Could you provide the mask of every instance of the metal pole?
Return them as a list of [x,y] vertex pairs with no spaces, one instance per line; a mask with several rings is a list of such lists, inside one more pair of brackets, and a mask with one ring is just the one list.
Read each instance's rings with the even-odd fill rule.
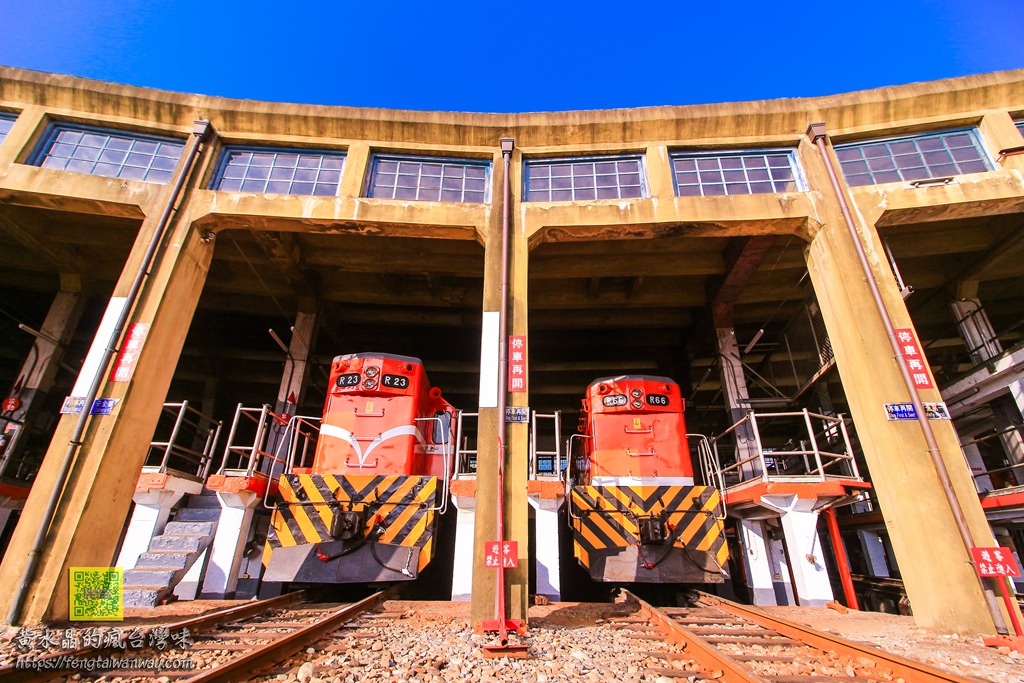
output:
[[71,465],[80,446],[91,413],[91,409],[105,376],[106,369],[117,350],[117,344],[139,295],[160,244],[163,240],[172,212],[186,180],[191,173],[201,145],[211,130],[209,121],[199,120],[194,122],[193,135],[183,157],[175,183],[168,197],[149,244],[126,298],[126,302],[112,331],[105,350],[86,396],[56,478],[57,483],[50,495],[39,526],[23,572],[15,591],[5,623],[10,625],[16,623],[27,595],[28,586],[34,578],[40,555],[55,514]]
[[[925,439],[928,453],[932,461],[944,495],[951,510],[957,529],[986,599],[986,604],[998,632],[1004,634],[1008,632],[992,591],[986,590],[970,551],[975,545],[962,508],[950,481],[948,471],[922,403],[919,392],[913,381],[906,363],[897,362],[904,383],[917,413],[917,418]],[[874,305],[887,335],[895,357],[902,358],[904,354],[895,332],[894,327],[866,254],[831,158],[826,141],[825,123],[814,123],[809,126],[807,133],[820,152],[833,190],[836,194],[845,223],[858,257],[859,262],[873,299]]]

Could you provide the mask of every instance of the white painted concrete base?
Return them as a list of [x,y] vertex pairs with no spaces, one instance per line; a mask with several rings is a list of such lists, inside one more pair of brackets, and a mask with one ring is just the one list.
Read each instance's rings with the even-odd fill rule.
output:
[[185,494],[199,494],[202,490],[202,483],[171,476],[163,489],[153,489],[143,492],[136,492],[133,498],[135,506],[121,549],[114,566],[130,569],[134,567],[140,555],[147,550],[152,539],[161,533],[166,525],[173,507]]
[[763,522],[754,520],[740,520],[740,540],[744,565],[749,587],[754,605],[777,605],[778,603],[773,584],[772,563]]
[[201,597],[205,599],[222,599],[233,594],[237,586],[244,548],[248,538],[255,508],[262,499],[259,495],[251,491],[237,493],[217,493],[221,504],[221,512],[220,519],[211,548],[211,556],[202,585]]
[[762,497],[762,503],[770,506],[781,512],[781,521],[790,560],[797,595],[800,606],[823,606],[835,599],[824,562],[821,543],[817,531],[818,512],[813,508],[817,503],[816,499],[805,499],[792,495],[770,495]]
[[559,534],[560,528],[558,511],[564,500],[564,496],[559,496],[555,499],[530,496],[529,501],[535,512],[535,542],[536,594],[545,596],[550,600],[557,601],[561,600],[559,561]]
[[452,601],[467,601],[471,600],[474,558],[475,506],[476,498],[464,496],[452,496],[452,500],[457,509],[457,523],[452,584]]

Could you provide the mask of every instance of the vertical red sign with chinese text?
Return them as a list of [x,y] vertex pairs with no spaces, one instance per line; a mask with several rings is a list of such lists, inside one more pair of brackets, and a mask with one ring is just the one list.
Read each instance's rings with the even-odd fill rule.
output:
[[117,382],[125,382],[129,381],[134,370],[140,351],[148,334],[150,323],[134,323],[129,326],[111,373],[110,381]]
[[511,335],[509,339],[508,392],[526,392],[526,335]]
[[903,361],[909,372],[915,387],[919,389],[935,388],[922,350],[911,328],[898,328],[894,330],[901,350]]

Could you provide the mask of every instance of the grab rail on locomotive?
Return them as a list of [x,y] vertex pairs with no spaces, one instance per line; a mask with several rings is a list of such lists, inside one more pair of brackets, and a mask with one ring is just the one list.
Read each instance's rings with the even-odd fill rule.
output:
[[203,481],[209,475],[222,425],[221,421],[205,415],[194,408],[186,401],[164,403],[156,431],[168,430],[167,440],[151,440],[143,471],[165,473],[170,471]]
[[[805,408],[801,411],[781,412],[763,412],[751,411],[723,432],[709,439],[711,446],[723,463],[721,470],[724,487],[730,488],[754,481],[825,481],[830,479],[861,480],[843,415],[831,416],[812,412]],[[746,456],[725,438],[746,431],[745,441],[750,445]]]

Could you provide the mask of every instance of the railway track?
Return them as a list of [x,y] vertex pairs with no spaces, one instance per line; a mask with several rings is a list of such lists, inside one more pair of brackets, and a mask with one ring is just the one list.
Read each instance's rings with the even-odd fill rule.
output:
[[[373,610],[389,598],[393,591],[382,591],[356,603],[341,605],[310,604],[305,594],[295,593],[222,610],[190,619],[147,629],[146,637],[158,627],[162,633],[185,634],[188,641],[182,649],[160,650],[149,648],[128,651],[116,648],[83,648],[54,652],[32,658],[35,665],[25,668],[11,666],[0,669],[0,681],[13,683],[46,681],[77,674],[84,678],[98,677],[153,680],[163,677],[184,683],[213,683],[247,680],[255,676],[277,673],[268,669],[346,626],[360,615]],[[133,662],[148,662],[144,668],[131,667]],[[156,661],[168,663],[166,668],[151,665]],[[195,664],[182,666],[183,661]],[[82,662],[97,662],[93,666]]]
[[682,648],[683,653],[652,651],[643,653],[664,659],[668,666],[647,670],[666,677],[726,683],[873,683],[980,683],[983,679],[959,676],[924,664],[874,649],[714,596],[702,593],[692,608],[656,608],[627,592],[627,596],[641,604],[640,618],[619,620],[618,627],[636,630],[638,639],[670,641]]

